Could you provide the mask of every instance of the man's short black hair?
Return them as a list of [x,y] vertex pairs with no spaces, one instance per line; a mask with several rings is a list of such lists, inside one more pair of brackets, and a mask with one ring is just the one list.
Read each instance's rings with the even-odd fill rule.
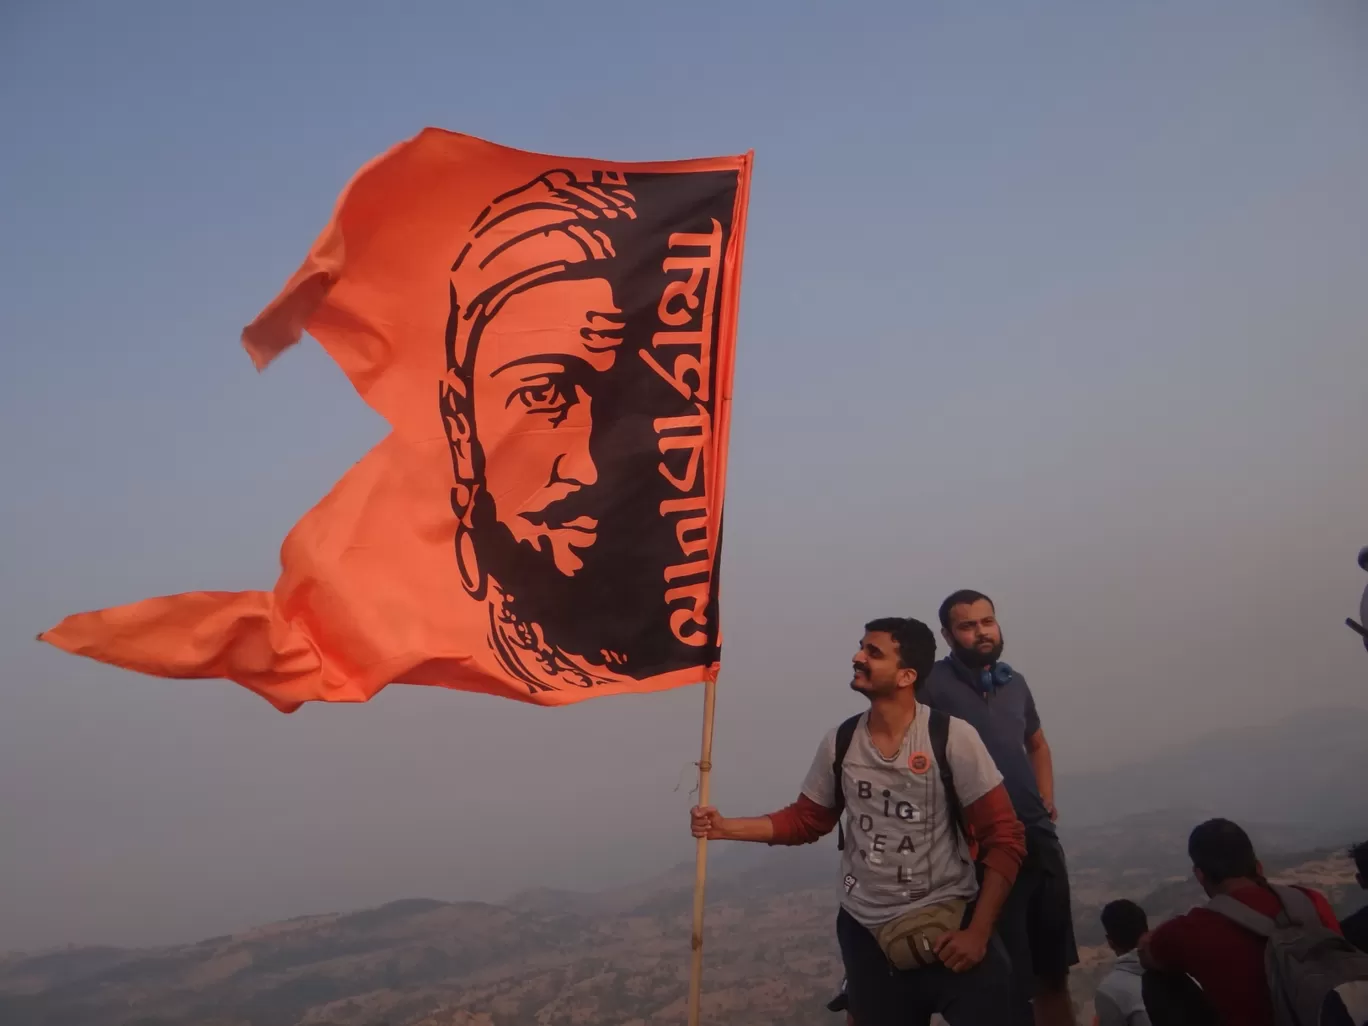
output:
[[918,685],[927,680],[936,661],[936,640],[933,631],[924,623],[913,618],[895,617],[883,617],[868,622],[865,626],[865,632],[885,632],[891,635],[898,646],[899,667],[916,670]]
[[1188,852],[1194,867],[1202,872],[1207,885],[1214,886],[1232,879],[1259,877],[1258,863],[1252,843],[1246,832],[1236,824],[1226,819],[1216,818],[1199,824],[1190,834]]
[[1355,864],[1357,873],[1368,882],[1368,839],[1352,846],[1347,853]]
[[1147,916],[1142,907],[1128,899],[1119,899],[1109,903],[1102,909],[1100,917],[1107,939],[1123,953],[1132,950],[1138,945],[1140,937],[1148,931]]
[[950,630],[950,613],[953,608],[960,605],[970,605],[979,601],[987,601],[995,609],[995,605],[990,597],[980,592],[970,589],[961,589],[948,596],[942,603],[939,609],[939,620],[944,630]]

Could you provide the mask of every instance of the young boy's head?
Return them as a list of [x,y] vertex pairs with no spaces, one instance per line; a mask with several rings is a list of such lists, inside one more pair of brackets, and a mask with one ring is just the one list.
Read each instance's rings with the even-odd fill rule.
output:
[[1102,910],[1100,917],[1108,944],[1118,956],[1134,950],[1138,946],[1140,938],[1149,930],[1145,911],[1136,903],[1127,899],[1121,899],[1109,903]]

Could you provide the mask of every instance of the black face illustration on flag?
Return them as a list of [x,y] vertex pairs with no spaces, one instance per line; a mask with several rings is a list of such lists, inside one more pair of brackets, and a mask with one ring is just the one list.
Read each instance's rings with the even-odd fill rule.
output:
[[545,705],[688,685],[716,675],[720,644],[717,588],[739,281],[751,164],[749,155],[647,164],[623,164],[529,153],[430,128],[367,164],[350,182],[304,263],[243,334],[243,344],[261,368],[309,332],[391,429],[293,528],[281,548],[281,576],[271,591],[185,593],[69,617],[42,637],[55,646],[163,677],[229,677],[288,712],[309,701],[364,702],[392,682],[474,691]]
[[581,178],[554,169],[494,199],[471,227],[452,264],[446,346],[448,376],[439,395],[457,483],[451,495],[457,517],[456,568],[468,593],[488,604],[490,641],[504,669],[534,689],[581,687],[654,675],[716,659],[717,619],[713,576],[720,539],[712,536],[707,492],[715,419],[718,306],[738,181],[736,173],[650,174],[592,173]]

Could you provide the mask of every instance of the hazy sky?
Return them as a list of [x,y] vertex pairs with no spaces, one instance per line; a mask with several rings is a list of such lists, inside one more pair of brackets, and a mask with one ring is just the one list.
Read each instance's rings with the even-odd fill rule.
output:
[[890,612],[930,618],[948,589],[975,585],[997,597],[1011,661],[1029,674],[1062,772],[1114,764],[1222,725],[1268,722],[1298,705],[1368,705],[1368,661],[1344,625],[1365,582],[1353,559],[1368,533],[1368,16],[1360,0],[1174,2],[834,4],[8,3],[0,11],[0,472],[0,947],[192,939],[265,920],[413,896],[497,898],[528,885],[595,886],[691,856],[685,818],[702,701],[698,689],[544,711],[482,696],[393,687],[367,707],[309,707],[288,718],[234,684],[145,679],[40,647],[32,637],[66,613],[179,590],[271,587],[284,533],[385,430],[313,342],[257,376],[236,338],[295,267],[359,164],[430,124],[530,149],[626,160],[757,151],[740,329],[723,586],[726,643],[718,712],[715,795],[725,812],[760,813],[793,799],[822,732],[859,706],[845,687],[861,622]]

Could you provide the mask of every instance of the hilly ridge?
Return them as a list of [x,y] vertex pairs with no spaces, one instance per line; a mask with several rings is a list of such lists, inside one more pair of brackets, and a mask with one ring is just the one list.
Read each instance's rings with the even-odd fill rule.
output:
[[1095,825],[1129,814],[1177,808],[1249,822],[1285,824],[1307,836],[1337,835],[1347,829],[1368,827],[1368,708],[1346,707],[1298,711],[1280,720],[1258,727],[1217,731],[1196,741],[1169,747],[1142,761],[1109,770],[1084,774],[1061,773],[1056,787],[1058,802],[1072,824]]
[[[94,947],[0,957],[0,1022],[8,1026],[551,1026],[683,1023],[685,1016],[692,865],[680,865],[653,877],[592,894],[538,887],[497,903],[409,898],[366,910],[297,918],[191,944],[140,950]],[[722,847],[711,862],[707,927],[705,1021],[750,1026],[838,1025],[822,1008],[842,975],[831,926],[836,909],[836,855],[830,840],[807,848]],[[1302,716],[1273,727],[1203,743],[1230,761],[1224,772],[1188,788],[1183,802],[1162,810],[1147,805],[1167,793],[1164,774],[1190,764],[1181,750],[1165,754],[1158,764],[1061,784],[1062,833],[1068,853],[1082,961],[1074,994],[1086,1016],[1091,990],[1107,963],[1096,918],[1102,904],[1120,895],[1140,900],[1155,922],[1198,901],[1185,853],[1187,831],[1209,811],[1228,812],[1221,788],[1266,759],[1262,737],[1327,727]],[[1299,818],[1264,816],[1244,819],[1272,876],[1322,888],[1343,913],[1361,901],[1342,847],[1363,832],[1368,819],[1335,823],[1332,801]],[[1102,788],[1132,781],[1106,822],[1091,821],[1086,813],[1084,787]],[[1304,793],[1324,767],[1314,759],[1279,763],[1283,794]],[[1325,763],[1350,772],[1365,757],[1329,744]],[[1311,743],[1293,735],[1292,748]]]
[[[305,917],[183,946],[136,951],[94,948],[0,958],[0,1021],[9,1026],[557,1026],[683,1022],[685,1014],[690,888],[683,865],[655,879],[594,895],[546,891],[528,892],[503,905],[409,899],[354,913]],[[831,878],[835,853],[825,844],[801,851],[760,851],[755,857],[720,859],[709,905],[706,1004],[709,1022],[784,1026],[837,1021],[821,1009],[841,977],[831,928],[837,904]],[[1139,899],[1156,919],[1180,911],[1198,898],[1195,886],[1175,856],[1140,863],[1127,855],[1148,843],[1161,852],[1186,835],[1187,818],[1147,814],[1120,823],[1075,831],[1073,869],[1082,961],[1073,987],[1083,1012],[1106,960],[1095,918],[1102,903],[1122,894]],[[1343,849],[1302,852],[1265,851],[1265,861],[1274,877],[1318,886],[1345,910],[1357,901]]]

